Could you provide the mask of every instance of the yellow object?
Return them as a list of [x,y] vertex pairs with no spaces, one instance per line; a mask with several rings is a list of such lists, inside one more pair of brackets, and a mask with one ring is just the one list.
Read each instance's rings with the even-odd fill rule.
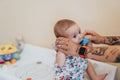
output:
[[11,59],[10,62],[11,64],[15,64],[16,63],[16,59]]
[[11,64],[10,61],[6,61],[5,63],[6,65],[10,65]]
[[13,44],[4,44],[0,45],[0,55],[6,54],[10,54],[17,51],[17,47]]

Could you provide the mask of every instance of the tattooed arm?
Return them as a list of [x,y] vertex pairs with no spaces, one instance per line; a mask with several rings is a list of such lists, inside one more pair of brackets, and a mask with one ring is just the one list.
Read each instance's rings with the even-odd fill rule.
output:
[[99,47],[89,48],[87,56],[88,56],[88,58],[94,59],[99,61],[108,62],[120,62],[120,46],[107,46],[105,47]]
[[102,36],[99,34],[93,31],[84,31],[83,34],[84,36],[90,39],[93,43],[98,44],[102,44],[115,45],[120,45],[120,36]]
[[114,45],[120,45],[120,36],[104,36],[104,42],[105,44]]
[[[120,46],[119,46],[113,45],[115,46],[111,46],[97,47],[88,47],[87,54],[88,58],[90,58],[101,61],[106,62],[104,61],[109,62],[120,62]],[[56,41],[56,46],[58,50],[68,55],[75,56],[79,56],[79,54],[78,54],[81,47],[81,45],[79,45],[73,42],[67,38],[66,38],[61,37],[60,39],[59,37]]]

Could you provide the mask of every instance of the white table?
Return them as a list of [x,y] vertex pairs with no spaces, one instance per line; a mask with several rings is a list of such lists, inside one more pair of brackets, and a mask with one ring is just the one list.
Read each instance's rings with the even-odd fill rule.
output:
[[[51,75],[52,74],[53,74],[54,70],[53,71],[53,66],[55,58],[55,53],[57,53],[53,50],[37,46],[29,44],[25,44],[23,52],[21,54],[21,59],[19,61],[18,60],[16,64],[11,65],[7,67],[4,67],[3,70],[0,71],[0,80],[23,80],[22,78],[18,78],[18,74],[19,73],[20,74],[25,74],[24,77],[27,76],[31,76],[31,78],[35,76],[30,75],[34,73],[30,73],[32,72],[26,69],[28,69],[34,64],[37,62],[40,63],[42,62],[43,66],[41,67],[43,71],[42,75],[46,75],[47,78],[48,76],[49,76],[49,78],[50,79],[45,78],[47,79],[43,78],[39,78],[38,80],[53,80],[53,77],[54,75]],[[98,74],[102,73],[107,72],[109,73],[105,80],[115,80],[116,76],[117,68],[116,66],[109,65],[105,63],[100,62],[92,60],[91,61],[92,63],[95,68],[95,69]],[[50,69],[51,71],[51,73],[50,74],[51,76],[50,77],[46,71],[45,73],[45,69],[44,71],[45,68],[46,66],[46,69]],[[28,66],[28,68],[23,68],[27,66]],[[34,67],[38,68],[35,66],[34,66]],[[17,73],[17,70],[19,72]],[[22,72],[27,72],[25,73]],[[36,80],[38,79],[33,79]],[[15,75],[17,74],[17,76]]]

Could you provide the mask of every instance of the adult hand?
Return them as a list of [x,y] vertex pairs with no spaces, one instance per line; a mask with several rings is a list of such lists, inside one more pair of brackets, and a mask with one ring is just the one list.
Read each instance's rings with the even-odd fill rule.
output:
[[92,42],[96,44],[105,43],[105,37],[104,37],[93,31],[87,30],[83,32],[83,35],[87,38],[89,38]]
[[59,37],[58,39],[57,37],[55,44],[56,42],[56,46],[58,50],[68,55],[77,56],[78,56],[78,52],[80,47],[81,46],[73,42],[69,39],[67,38]]

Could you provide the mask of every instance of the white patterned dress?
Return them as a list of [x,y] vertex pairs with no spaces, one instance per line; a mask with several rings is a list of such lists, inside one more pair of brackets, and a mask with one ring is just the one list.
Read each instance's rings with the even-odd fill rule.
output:
[[61,67],[59,67],[55,62],[55,80],[84,80],[84,75],[83,75],[87,68],[87,66],[88,60],[85,58],[86,59],[74,56],[66,56],[65,64]]

